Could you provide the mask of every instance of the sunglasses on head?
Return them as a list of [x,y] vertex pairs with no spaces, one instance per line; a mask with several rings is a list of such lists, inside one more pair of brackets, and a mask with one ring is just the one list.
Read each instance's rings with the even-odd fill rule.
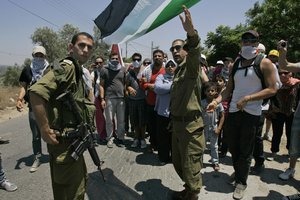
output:
[[287,75],[291,72],[279,72],[279,75],[284,75],[282,74]]
[[183,45],[175,45],[177,46],[172,46],[170,49],[171,53],[172,52],[176,49],[176,51],[177,51],[181,50],[182,46]]
[[242,38],[241,42],[242,41],[244,43],[255,43],[259,40],[256,38]]

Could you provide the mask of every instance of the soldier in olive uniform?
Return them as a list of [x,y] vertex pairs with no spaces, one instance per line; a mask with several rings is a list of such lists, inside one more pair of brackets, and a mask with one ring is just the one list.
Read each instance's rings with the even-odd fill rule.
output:
[[200,39],[192,24],[190,13],[184,5],[183,8],[185,15],[185,19],[180,14],[180,18],[184,29],[187,33],[187,38],[186,42],[180,39],[174,40],[170,49],[174,59],[178,66],[175,72],[173,83],[171,90],[171,102],[170,107],[172,124],[173,128],[172,145],[172,159],[174,167],[179,176],[185,183],[183,191],[174,193],[173,199],[185,199],[187,200],[198,199],[198,195],[202,186],[202,180],[200,172],[202,165],[202,158],[205,145],[205,141],[203,131],[203,127],[202,112],[200,103],[201,97],[201,70],[199,56],[200,58]]
[[44,76],[34,85],[30,89],[30,96],[31,102],[41,133],[42,138],[47,144],[50,160],[50,168],[54,199],[64,200],[75,199],[84,199],[84,195],[86,190],[87,172],[85,162],[82,154],[76,162],[71,156],[71,152],[69,147],[72,141],[65,139],[57,138],[57,129],[60,134],[70,130],[75,130],[78,124],[73,112],[65,107],[61,101],[56,99],[59,95],[70,90],[74,98],[79,107],[83,119],[89,123],[93,123],[88,119],[94,109],[93,105],[85,96],[84,83],[82,77],[82,65],[88,60],[92,52],[94,42],[92,36],[84,31],[73,36],[72,40],[68,47],[69,57],[62,60],[58,64],[53,66],[53,69]]

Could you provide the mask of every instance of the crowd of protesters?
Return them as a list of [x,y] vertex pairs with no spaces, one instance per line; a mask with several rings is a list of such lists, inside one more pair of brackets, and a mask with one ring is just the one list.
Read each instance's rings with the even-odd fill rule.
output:
[[[95,124],[100,143],[105,143],[108,148],[123,147],[146,149],[150,153],[157,153],[161,165],[173,162],[176,171],[185,183],[185,189],[175,194],[173,199],[197,199],[202,185],[200,174],[202,157],[205,147],[210,151],[210,161],[214,170],[218,172],[220,168],[221,159],[225,157],[228,151],[232,154],[232,162],[235,173],[231,176],[234,187],[233,199],[242,199],[247,186],[248,173],[263,174],[265,157],[262,140],[271,141],[271,154],[266,159],[270,161],[277,161],[284,126],[287,140],[286,148],[290,151],[290,165],[286,171],[278,175],[281,180],[288,180],[294,176],[296,163],[300,153],[299,136],[299,127],[300,109],[297,110],[300,94],[300,80],[294,77],[294,73],[300,72],[299,63],[291,63],[286,60],[287,49],[283,41],[279,41],[278,48],[267,51],[265,46],[259,42],[259,36],[257,32],[252,30],[243,33],[241,37],[242,49],[234,59],[229,57],[221,58],[216,62],[215,66],[209,66],[205,55],[200,54],[198,33],[194,31],[189,12],[185,9],[185,19],[181,17],[183,26],[189,36],[187,40],[174,40],[170,49],[174,59],[167,59],[167,53],[159,49],[152,53],[153,59],[145,58],[138,51],[131,56],[132,62],[123,66],[119,55],[115,52],[110,53],[107,63],[100,55],[91,66],[84,70],[84,78],[86,89],[86,95],[96,104]],[[48,65],[45,59],[46,53],[45,49],[41,46],[33,48],[33,64],[27,70],[20,79],[22,86],[17,105],[18,110],[22,108],[27,89],[33,82],[38,80]],[[41,154],[40,134],[36,126],[34,130],[32,124],[34,162],[29,172],[35,172],[40,165],[39,161]],[[17,189],[15,185],[7,181],[1,165],[2,160],[0,156],[0,187],[8,191],[13,191]],[[200,150],[197,157],[181,150],[192,151],[188,145],[192,140]],[[196,174],[191,175],[189,169],[184,169],[185,165],[199,169]],[[182,137],[178,131],[180,129],[193,137]],[[300,199],[299,194],[284,198]],[[178,138],[182,139],[187,144],[178,144]],[[250,168],[252,156],[255,160],[255,165]],[[34,121],[34,117],[29,113],[31,125]],[[132,142],[128,143],[128,136],[133,137]],[[192,165],[190,159],[199,160]],[[38,62],[44,61],[37,67],[33,66]],[[185,83],[187,87],[183,93],[182,87]],[[175,105],[185,106],[185,108],[178,107],[174,110]],[[174,97],[174,94],[184,94],[183,96]],[[149,145],[145,141],[149,135]],[[265,133],[261,132],[266,124]],[[28,79],[23,77],[29,74]],[[188,88],[194,84],[193,89]]]

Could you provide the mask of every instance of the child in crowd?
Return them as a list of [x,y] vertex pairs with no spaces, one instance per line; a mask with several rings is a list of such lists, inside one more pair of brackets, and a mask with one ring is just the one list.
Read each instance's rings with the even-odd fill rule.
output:
[[206,142],[210,141],[210,149],[211,159],[212,165],[215,171],[219,171],[220,169],[219,163],[218,148],[218,137],[222,129],[222,128],[224,121],[224,109],[221,103],[219,103],[214,111],[215,112],[206,112],[207,105],[214,101],[215,102],[217,102],[213,99],[217,97],[219,93],[218,86],[215,82],[208,82],[204,84],[204,89],[206,96],[206,98],[201,101],[201,105],[203,109],[204,130],[206,141]]
[[[230,98],[222,100],[222,102],[221,103],[224,109],[224,123],[220,134],[219,135],[218,142],[219,148],[220,154],[219,152],[219,157],[222,158],[226,157],[226,155],[228,151],[228,145],[226,139],[226,132],[225,128],[226,116],[228,114],[229,106],[230,101],[231,97]],[[226,82],[227,84],[225,77],[220,74],[217,74],[215,78],[216,83],[219,88],[220,93],[225,90],[226,86]]]

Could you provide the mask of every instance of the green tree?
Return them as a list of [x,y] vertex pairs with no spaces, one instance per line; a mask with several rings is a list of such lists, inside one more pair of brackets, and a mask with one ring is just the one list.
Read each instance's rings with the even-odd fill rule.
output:
[[217,27],[216,32],[209,32],[207,35],[207,39],[205,40],[205,44],[208,49],[209,50],[203,50],[206,51],[208,55],[207,56],[208,63],[212,64],[214,65],[217,61],[222,59],[226,57],[232,57],[233,59],[237,56],[240,49],[240,39],[241,35],[246,29],[246,27],[240,24],[233,29],[232,29],[228,26],[221,25]]
[[19,81],[18,79],[21,73],[21,68],[17,65],[13,66],[11,66],[7,68],[5,73],[4,75],[3,84],[6,86],[17,86],[19,85]]
[[71,42],[73,35],[80,32],[79,28],[75,27],[74,26],[70,24],[66,24],[58,31],[58,35],[59,41],[57,45],[58,45],[58,49],[60,56],[60,58],[66,56],[68,52],[67,51],[68,44]]
[[261,41],[266,47],[268,51],[277,47],[277,42],[281,39],[288,40],[288,45],[289,51],[288,56],[289,60],[296,62],[300,60],[300,39],[299,35],[300,25],[299,20],[300,22],[300,4],[299,0],[266,0],[260,5],[258,2],[254,4],[253,8],[249,9],[246,13],[248,25],[259,32],[261,36]]

